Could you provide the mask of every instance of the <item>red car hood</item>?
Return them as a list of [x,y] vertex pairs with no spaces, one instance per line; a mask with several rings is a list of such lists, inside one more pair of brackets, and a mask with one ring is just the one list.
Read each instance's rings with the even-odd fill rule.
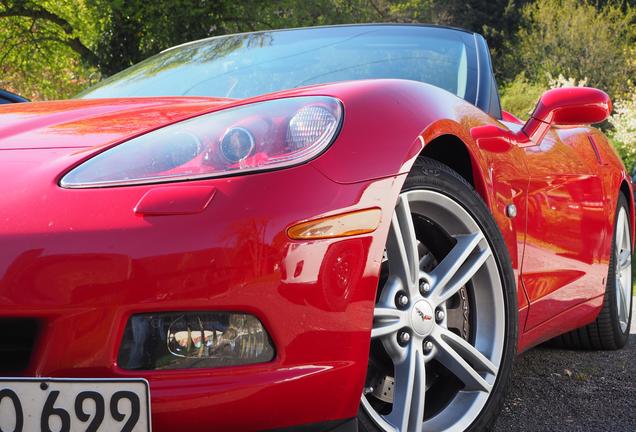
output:
[[170,97],[156,98],[104,99],[28,103],[4,105],[0,107],[0,150],[15,149],[74,148],[96,147],[110,144],[158,127],[205,112],[212,111],[235,100],[228,99]]

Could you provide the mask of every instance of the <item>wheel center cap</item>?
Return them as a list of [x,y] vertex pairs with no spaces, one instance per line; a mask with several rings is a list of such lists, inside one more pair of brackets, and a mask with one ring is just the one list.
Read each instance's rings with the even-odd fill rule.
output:
[[428,336],[433,329],[435,322],[434,311],[431,305],[425,300],[421,300],[416,302],[411,310],[410,318],[413,331],[422,336]]

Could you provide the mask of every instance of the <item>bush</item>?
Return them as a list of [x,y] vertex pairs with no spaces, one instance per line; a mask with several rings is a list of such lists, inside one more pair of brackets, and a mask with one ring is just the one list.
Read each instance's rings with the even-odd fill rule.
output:
[[636,41],[636,9],[627,5],[622,5],[616,1],[600,2],[598,7],[588,1],[566,0],[539,0],[525,6],[523,10],[523,23],[517,35],[518,44],[513,50],[516,63],[508,66],[525,72],[525,76],[531,81],[548,84],[546,80],[547,76],[589,77],[589,85],[603,89],[615,98],[621,97],[630,92],[636,72],[636,63],[632,60]]
[[500,93],[502,109],[503,109],[522,119],[527,119],[532,112],[540,97],[547,88],[543,85],[531,82],[526,78],[525,74],[521,73],[512,81],[501,89]]
[[634,91],[631,97],[616,101],[614,105],[614,114],[610,117],[609,121],[613,128],[613,130],[610,135],[614,145],[622,158],[630,173],[636,165],[636,91]]

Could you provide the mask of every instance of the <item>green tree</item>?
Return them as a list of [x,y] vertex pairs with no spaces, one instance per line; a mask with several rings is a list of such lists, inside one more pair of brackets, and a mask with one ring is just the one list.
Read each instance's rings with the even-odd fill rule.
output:
[[96,58],[89,47],[92,41],[96,39],[101,23],[94,9],[88,6],[84,0],[42,0],[37,2],[28,0],[0,0],[0,86],[17,91],[29,97],[42,98],[53,98],[72,93],[85,86],[94,70],[89,65],[96,65]]
[[528,119],[531,113],[540,97],[546,89],[546,86],[529,81],[525,75],[521,72],[515,79],[501,87],[500,94],[502,108],[507,111],[524,120]]
[[581,79],[587,78],[588,85],[601,88],[614,97],[622,96],[628,93],[633,85],[633,78],[636,73],[636,64],[633,60],[634,48],[636,41],[636,8],[610,0],[604,5],[598,7],[586,1],[568,0],[539,0],[527,5],[523,10],[523,18],[521,27],[518,33],[518,45],[510,48],[515,57],[506,65],[511,72],[523,71],[530,81],[547,84],[548,77],[561,75]]

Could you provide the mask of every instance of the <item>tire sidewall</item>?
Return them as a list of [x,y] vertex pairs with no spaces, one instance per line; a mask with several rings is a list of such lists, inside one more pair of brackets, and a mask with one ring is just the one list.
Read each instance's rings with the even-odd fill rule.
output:
[[[629,315],[626,330],[623,332],[620,327],[617,301],[616,284],[616,267],[618,264],[618,252],[616,246],[616,236],[618,228],[618,219],[621,209],[624,209],[629,218],[630,213],[627,200],[621,192],[618,201],[614,221],[614,230],[610,252],[610,260],[608,272],[608,278],[606,286],[606,295],[608,296],[609,304],[608,302],[613,334],[617,346],[622,347],[627,343],[630,332],[631,322],[633,318],[632,314],[633,302],[633,295],[630,295],[628,310]],[[631,239],[632,233],[631,224],[630,225],[629,231]]]

